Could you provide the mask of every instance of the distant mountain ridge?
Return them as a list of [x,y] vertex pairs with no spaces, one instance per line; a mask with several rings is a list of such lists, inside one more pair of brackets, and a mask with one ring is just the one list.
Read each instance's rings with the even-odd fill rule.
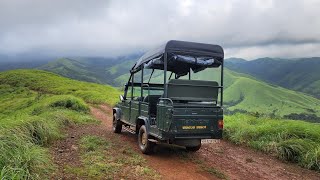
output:
[[315,57],[311,58],[284,59],[266,58],[260,58],[255,60],[249,61],[230,61],[226,60],[226,67],[234,71],[248,74],[256,78],[260,79],[269,83],[281,86],[290,89],[303,92],[314,96],[320,99],[320,57]]
[[[320,57],[308,58],[285,59],[265,57],[250,61],[240,58],[233,58],[225,59],[225,64],[228,69],[237,72],[250,75],[252,78],[264,81],[268,83],[309,94],[317,98],[320,98]],[[39,61],[31,62],[27,61],[17,62],[0,62],[0,71],[15,69],[21,69],[25,68],[30,69],[36,68],[56,73],[66,77],[91,82],[103,84],[109,84],[115,86],[122,86],[127,80],[129,70],[140,56],[140,54],[124,57],[112,58],[90,57],[80,57],[62,58],[52,61]]]
[[36,56],[36,55],[29,54],[25,54],[11,55],[11,56],[3,54],[0,54],[0,72],[2,71],[18,69],[32,69],[46,64],[54,59],[56,59],[56,57],[41,55]]

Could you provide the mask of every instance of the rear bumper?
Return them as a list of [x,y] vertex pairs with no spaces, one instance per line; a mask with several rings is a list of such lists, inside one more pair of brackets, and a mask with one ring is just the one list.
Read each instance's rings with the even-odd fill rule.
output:
[[189,133],[169,132],[163,133],[162,136],[163,140],[170,140],[174,141],[176,139],[222,139],[223,130],[218,130],[211,133]]

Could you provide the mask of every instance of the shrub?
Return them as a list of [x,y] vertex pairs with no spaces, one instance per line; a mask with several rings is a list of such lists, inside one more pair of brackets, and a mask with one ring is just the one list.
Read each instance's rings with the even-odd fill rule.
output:
[[303,161],[304,157],[305,154],[312,149],[316,148],[315,147],[315,143],[309,140],[303,139],[291,139],[283,141],[277,144],[277,154],[279,158],[285,160],[299,163]]
[[82,100],[78,98],[71,96],[55,96],[58,98],[56,98],[51,102],[49,106],[52,107],[57,107],[70,109],[81,112],[88,112],[89,110],[89,108],[87,104]]

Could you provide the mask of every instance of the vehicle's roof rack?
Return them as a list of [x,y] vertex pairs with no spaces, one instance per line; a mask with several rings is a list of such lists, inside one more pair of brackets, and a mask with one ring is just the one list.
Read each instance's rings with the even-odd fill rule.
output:
[[167,70],[175,73],[179,75],[184,75],[188,73],[191,68],[195,73],[209,67],[218,67],[221,65],[224,58],[224,52],[222,47],[218,45],[207,44],[191,42],[171,40],[163,45],[144,54],[137,62],[132,68],[131,72],[136,72],[142,69],[142,65],[146,68],[155,69],[159,69],[163,70],[164,66],[164,53],[167,53],[167,60],[168,58],[167,66]]

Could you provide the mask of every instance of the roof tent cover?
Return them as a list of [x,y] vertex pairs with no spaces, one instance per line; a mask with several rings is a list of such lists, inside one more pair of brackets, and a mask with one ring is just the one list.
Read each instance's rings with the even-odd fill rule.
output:
[[215,45],[198,43],[181,41],[172,40],[159,47],[144,54],[138,61],[132,69],[133,72],[139,71],[143,64],[144,68],[159,69],[164,70],[164,53],[167,52],[167,70],[175,73],[181,76],[186,75],[189,71],[190,67],[195,73],[209,67],[218,67],[221,65],[224,58],[224,53],[222,47],[218,45]]

